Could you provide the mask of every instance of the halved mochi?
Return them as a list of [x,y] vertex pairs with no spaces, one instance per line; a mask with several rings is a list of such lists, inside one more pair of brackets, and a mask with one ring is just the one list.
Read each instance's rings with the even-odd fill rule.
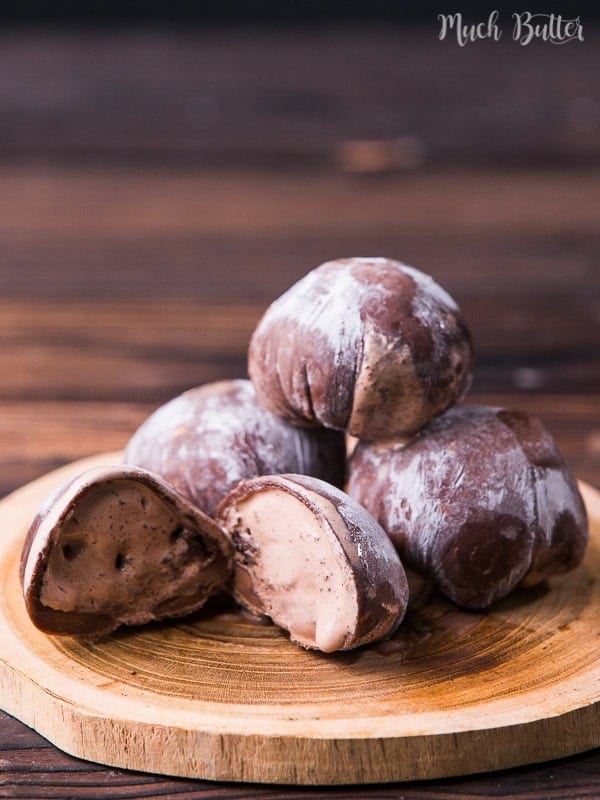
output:
[[241,481],[217,508],[217,519],[230,537],[235,550],[233,591],[237,601],[253,612],[268,615],[278,626],[289,631],[291,640],[304,647],[329,652],[351,649],[382,638],[393,632],[402,620],[408,600],[408,588],[404,569],[387,535],[368,512],[341,491],[319,479],[290,474],[279,476],[267,476]]
[[28,533],[21,555],[21,578],[27,611],[35,626],[48,633],[93,637],[106,634],[123,625],[137,625],[164,618],[181,616],[200,608],[211,595],[223,587],[232,573],[232,551],[227,539],[214,521],[193,506],[158,477],[137,467],[116,466],[89,470],[61,487],[51,496],[36,516]]

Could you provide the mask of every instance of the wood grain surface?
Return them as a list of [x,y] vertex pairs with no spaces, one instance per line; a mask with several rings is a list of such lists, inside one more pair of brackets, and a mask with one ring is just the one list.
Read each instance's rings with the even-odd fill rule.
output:
[[[3,30],[0,39],[0,488],[2,495],[74,459],[121,446],[156,404],[201,381],[245,374],[245,340],[268,302],[312,266],[339,255],[387,254],[432,272],[463,306],[477,344],[477,363],[472,399],[513,406],[542,416],[579,478],[600,487],[600,282],[598,220],[600,205],[599,44],[590,26],[583,46],[518,48],[508,40],[463,49],[437,41],[437,24],[417,30],[326,27],[312,30],[179,31],[147,27],[125,32]],[[600,795],[600,751],[485,776],[345,790],[227,785],[168,778],[97,766],[66,755],[16,720],[0,712],[0,798],[226,798],[351,797],[568,799]]]
[[400,139],[397,166],[419,164],[425,159],[473,164],[492,161],[504,167],[507,161],[534,166],[559,162],[586,166],[600,156],[594,104],[580,99],[596,100],[600,71],[593,28],[587,28],[586,47],[515,47],[507,33],[490,51],[489,42],[459,50],[452,41],[439,42],[437,19],[422,29],[328,26],[322,29],[176,31],[143,25],[129,34],[87,31],[76,35],[4,30],[0,44],[0,144],[23,157],[52,154],[71,160],[88,156],[153,162],[157,155],[177,163],[199,162],[206,165],[324,166],[344,141]]
[[0,695],[0,706],[20,718],[67,752],[109,765],[186,777],[231,781],[305,785],[362,784],[437,778],[499,769],[562,757],[600,746],[600,652],[600,493],[582,486],[591,525],[591,541],[584,564],[575,571],[534,590],[520,590],[484,613],[464,612],[436,595],[413,605],[396,635],[380,644],[329,656],[302,650],[274,625],[259,622],[228,603],[216,603],[179,621],[124,630],[93,642],[45,635],[34,628],[26,612],[18,577],[20,552],[30,522],[44,499],[63,483],[88,468],[121,462],[120,451],[74,462],[18,490],[0,504]]

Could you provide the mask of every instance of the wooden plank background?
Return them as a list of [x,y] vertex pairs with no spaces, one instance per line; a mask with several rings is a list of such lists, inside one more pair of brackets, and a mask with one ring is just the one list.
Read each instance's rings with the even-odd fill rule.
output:
[[[519,47],[508,39],[464,48],[438,40],[436,23],[420,29],[329,26],[319,28],[174,31],[157,25],[124,31],[3,30],[0,39],[0,494],[6,493],[57,465],[97,451],[119,448],[156,405],[202,381],[245,375],[245,351],[252,328],[269,302],[312,267],[328,259],[347,255],[389,255],[432,273],[462,305],[475,337],[477,360],[472,399],[522,408],[544,418],[579,477],[600,486],[600,44],[591,29],[584,45]],[[88,765],[65,756],[16,721],[0,713],[0,797],[264,797],[317,797],[315,791],[221,786],[145,776]],[[600,754],[588,754],[558,764],[426,785],[326,792],[332,797],[592,797],[599,792]]]

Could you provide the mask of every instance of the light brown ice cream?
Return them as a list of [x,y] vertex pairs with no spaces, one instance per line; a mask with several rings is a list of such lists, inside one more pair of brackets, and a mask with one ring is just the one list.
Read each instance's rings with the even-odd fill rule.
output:
[[340,491],[322,481],[301,476],[285,475],[242,481],[218,508],[218,520],[230,537],[235,550],[234,593],[237,600],[252,611],[270,616],[276,624],[288,631],[292,640],[305,647],[328,652],[350,649],[386,636],[398,626],[405,611],[408,592],[404,570],[388,538],[372,517]]

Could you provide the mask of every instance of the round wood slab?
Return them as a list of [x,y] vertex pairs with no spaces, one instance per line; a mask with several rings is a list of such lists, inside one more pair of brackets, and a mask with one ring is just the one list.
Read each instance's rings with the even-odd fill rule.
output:
[[209,779],[297,784],[331,784],[381,782],[440,777],[504,768],[568,755],[600,745],[600,494],[582,486],[591,521],[591,544],[583,567],[538,589],[517,592],[487,613],[462,612],[437,597],[410,613],[396,638],[383,644],[340,655],[322,655],[301,650],[274,626],[261,624],[226,605],[214,605],[184,620],[122,631],[94,644],[44,635],[33,627],[25,612],[18,579],[19,549],[34,512],[51,490],[84,468],[121,461],[119,452],[80,461],[52,473],[9,496],[0,505],[0,706],[71,754],[110,765],[166,774]]

